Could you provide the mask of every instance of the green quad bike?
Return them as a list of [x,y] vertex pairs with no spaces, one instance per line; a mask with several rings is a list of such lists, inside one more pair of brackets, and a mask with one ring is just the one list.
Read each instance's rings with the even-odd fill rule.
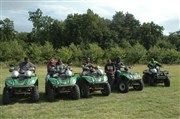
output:
[[35,69],[34,67],[27,69],[29,70],[24,70],[18,71],[13,67],[9,70],[11,73],[11,77],[6,78],[5,81],[5,86],[3,91],[3,95],[2,104],[8,104],[10,103],[12,98],[19,95],[26,95],[30,96],[32,102],[38,102],[39,100],[38,82],[38,78],[35,73]]
[[72,98],[72,99],[76,100],[80,99],[80,92],[79,87],[76,83],[77,76],[73,74],[71,70],[69,68],[65,69],[65,73],[62,74],[54,68],[52,71],[52,73],[48,75],[47,76],[45,84],[45,91],[47,98],[48,101],[51,102],[55,100],[55,96],[59,94],[69,94]]
[[139,91],[143,90],[144,85],[141,77],[139,73],[130,72],[128,71],[128,67],[124,67],[124,70],[121,71],[119,70],[116,71],[115,81],[113,85],[113,88],[120,90],[119,91],[123,93],[127,93],[129,90],[129,86],[130,86],[134,87],[132,88]]
[[167,71],[160,71],[160,68],[155,68],[151,69],[143,71],[144,76],[143,74],[143,80],[144,84],[146,84],[152,86],[153,86],[159,83],[165,83],[163,84],[167,87],[170,87],[170,81],[168,77],[169,72]]
[[100,90],[101,90],[102,95],[107,96],[109,96],[111,92],[111,90],[110,85],[109,85],[107,76],[103,74],[103,70],[98,66],[97,68],[87,71],[85,71],[80,74],[78,74],[77,81],[78,86],[79,84],[80,89],[81,97],[87,98],[91,95],[89,94],[95,91]]

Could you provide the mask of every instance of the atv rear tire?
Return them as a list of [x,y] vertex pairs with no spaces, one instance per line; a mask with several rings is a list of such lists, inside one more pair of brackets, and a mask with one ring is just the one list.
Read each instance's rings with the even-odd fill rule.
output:
[[90,96],[90,92],[89,87],[86,83],[81,83],[80,92],[81,92],[81,96],[85,98],[88,98]]
[[72,98],[76,100],[80,99],[80,90],[78,85],[76,85],[72,88],[74,89],[72,92]]
[[123,93],[127,93],[129,90],[129,86],[127,81],[125,80],[121,80],[118,87],[119,87],[119,91]]
[[107,84],[104,84],[104,89],[102,91],[101,89],[102,95],[107,96],[109,96],[111,92],[111,88],[109,83],[105,83]]
[[53,88],[48,84],[47,85],[47,100],[50,102],[54,101],[55,97],[55,93]]
[[35,86],[32,90],[31,94],[31,98],[32,102],[38,102],[39,100],[39,95],[38,86]]
[[155,80],[153,76],[149,76],[148,78],[148,82],[150,86],[154,86],[155,84]]
[[146,84],[148,83],[148,76],[144,74],[142,80],[143,78],[143,83]]
[[164,84],[166,87],[170,87],[170,82],[169,78],[167,78],[164,80]]
[[141,80],[135,83],[137,83],[140,85],[133,85],[133,87],[134,89],[139,91],[143,90],[143,88],[144,86],[142,81]]
[[5,105],[10,103],[10,99],[9,92],[6,87],[4,87],[3,94],[2,104],[4,104]]

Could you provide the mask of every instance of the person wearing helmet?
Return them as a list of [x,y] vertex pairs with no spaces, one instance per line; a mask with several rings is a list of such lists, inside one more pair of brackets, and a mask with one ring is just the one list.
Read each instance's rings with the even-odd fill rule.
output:
[[93,66],[90,62],[90,58],[87,58],[85,62],[85,64],[84,62],[82,66],[83,72],[84,75],[88,75],[92,72],[95,67],[96,66]]
[[24,71],[28,70],[30,70],[28,69],[32,67],[36,68],[34,64],[30,62],[28,57],[25,57],[24,60],[24,62],[19,63],[17,67],[17,69],[19,69],[21,73],[22,70],[26,70]]
[[121,68],[125,68],[124,64],[122,63],[120,57],[117,57],[115,63],[116,70],[115,74],[115,78],[116,78],[118,73],[121,73]]
[[52,72],[53,68],[55,68],[55,66],[57,62],[54,58],[51,58],[48,63],[47,66],[47,72],[48,74]]
[[63,63],[61,59],[60,58],[56,64],[56,69],[60,74],[64,74],[66,69],[67,69],[67,66]]
[[162,65],[158,62],[153,59],[155,58],[151,58],[151,59],[148,63],[148,65],[147,65],[149,69],[157,68],[157,66],[161,67]]
[[114,62],[113,64],[110,58],[109,60],[108,58],[107,63],[105,66],[105,71],[108,78],[108,81],[111,87],[112,87],[113,84],[115,80],[114,76],[115,72],[115,67]]
[[122,70],[120,69],[125,67],[123,63],[121,61],[120,57],[117,57],[116,62],[115,60],[115,64],[116,70],[117,70],[121,71]]

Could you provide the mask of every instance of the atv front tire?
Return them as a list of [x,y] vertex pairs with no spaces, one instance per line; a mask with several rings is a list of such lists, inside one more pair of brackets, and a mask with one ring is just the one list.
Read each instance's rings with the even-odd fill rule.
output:
[[9,92],[6,87],[4,87],[3,94],[2,104],[4,104],[5,105],[10,103],[10,99]]
[[76,85],[72,88],[74,89],[72,93],[72,98],[76,100],[80,99],[80,90],[78,85]]
[[54,101],[55,97],[55,93],[53,88],[48,84],[47,85],[47,100],[50,102]]
[[111,88],[109,83],[105,84],[104,85],[104,89],[102,91],[101,89],[102,95],[107,96],[109,96],[111,92]]
[[170,87],[170,82],[169,78],[167,78],[164,80],[164,84],[166,87]]
[[123,93],[127,93],[129,90],[129,86],[127,81],[125,80],[121,80],[119,84],[119,91]]
[[86,83],[81,83],[80,92],[81,92],[81,96],[85,98],[88,98],[90,96],[90,92],[89,87]]
[[32,102],[38,102],[39,100],[39,95],[38,86],[35,86],[32,90],[31,94],[31,98]]
[[144,86],[142,81],[141,80],[135,83],[138,83],[138,85],[133,85],[133,87],[134,89],[139,91],[143,90],[143,88]]

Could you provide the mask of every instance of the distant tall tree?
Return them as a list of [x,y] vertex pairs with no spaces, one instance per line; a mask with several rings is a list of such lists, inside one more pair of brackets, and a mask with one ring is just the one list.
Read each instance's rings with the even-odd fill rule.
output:
[[110,26],[111,30],[112,30],[118,33],[118,36],[119,40],[117,42],[119,45],[123,39],[124,39],[128,40],[131,44],[135,44],[137,39],[137,32],[140,26],[140,25],[139,21],[135,19],[133,15],[129,13],[124,14],[123,12],[116,12],[116,13],[113,17],[113,19]]
[[172,33],[170,33],[170,35],[168,36],[168,40],[171,41],[169,42],[176,46],[177,50],[180,51],[180,30]]
[[159,40],[163,38],[163,32],[164,28],[163,27],[158,25],[153,22],[149,23],[142,23],[144,24],[140,27],[139,34],[140,43],[143,44],[143,45],[146,49],[150,49],[149,48],[154,46],[157,42]]
[[15,36],[16,32],[14,28],[14,24],[13,21],[12,21],[8,18],[3,19],[5,20],[0,20],[0,40],[3,41],[11,40],[15,38]]

